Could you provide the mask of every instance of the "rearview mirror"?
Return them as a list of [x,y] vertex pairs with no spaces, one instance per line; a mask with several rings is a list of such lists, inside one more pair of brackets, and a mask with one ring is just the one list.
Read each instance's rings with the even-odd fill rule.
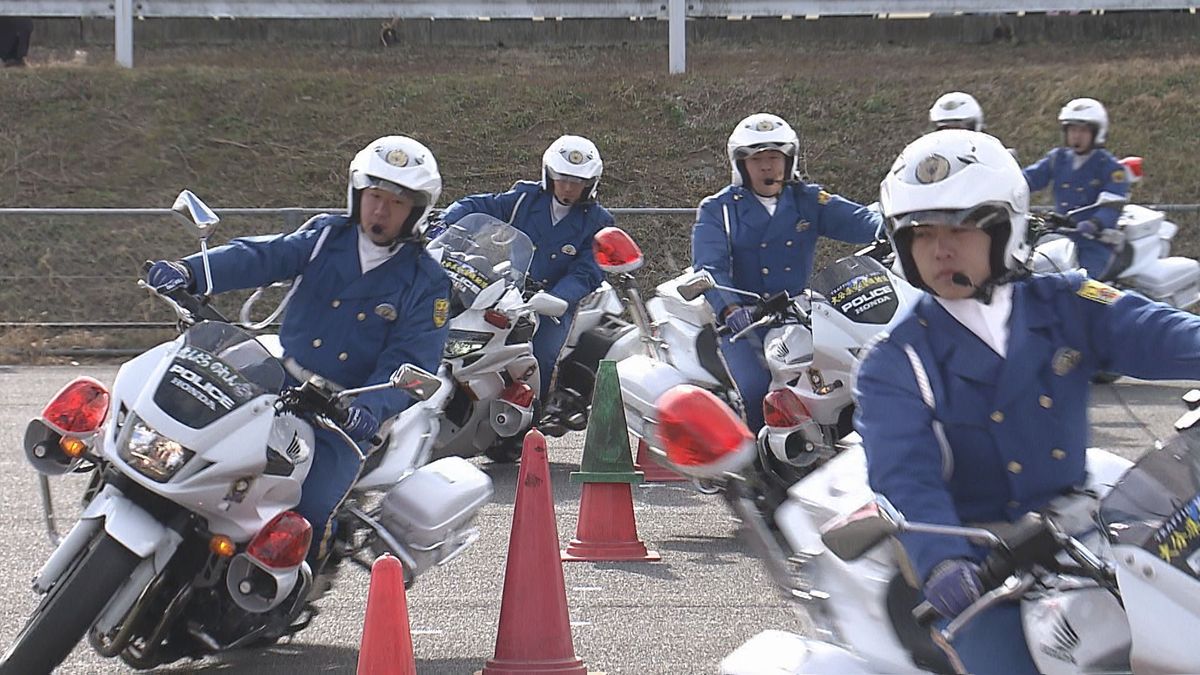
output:
[[834,518],[821,527],[821,541],[837,557],[846,561],[852,561],[860,557],[888,537],[900,531],[903,519],[886,498],[877,495],[875,499],[852,513]]
[[189,190],[183,190],[178,196],[172,207],[174,217],[187,227],[198,239],[205,240],[214,232],[220,219],[202,200]]
[[544,291],[539,291],[529,298],[526,304],[531,309],[537,314],[552,317],[560,317],[565,313],[569,306],[568,302]]
[[715,287],[716,283],[709,270],[700,270],[683,282],[677,287],[677,291],[683,299],[689,302],[699,297],[705,292]]
[[412,364],[404,364],[391,375],[390,382],[393,388],[403,390],[416,399],[423,401],[427,400],[437,392],[441,385],[441,381],[434,375]]

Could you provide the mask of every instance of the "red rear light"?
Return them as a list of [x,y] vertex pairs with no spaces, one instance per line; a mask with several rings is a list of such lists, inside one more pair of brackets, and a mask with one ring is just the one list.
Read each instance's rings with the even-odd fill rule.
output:
[[524,382],[515,382],[504,389],[500,396],[501,399],[518,407],[527,409],[532,407],[534,397],[534,393],[530,385]]
[[802,401],[791,391],[787,389],[781,389],[770,392],[763,400],[763,409],[765,424],[770,427],[785,428],[799,425],[811,419],[811,414]]
[[754,437],[733,411],[709,391],[690,385],[679,385],[669,390],[658,399],[657,406],[659,419],[657,431],[668,461],[684,474],[699,477],[715,477],[740,468],[754,456]]
[[509,327],[510,323],[509,319],[504,313],[490,309],[484,312],[484,320],[491,325],[501,329],[505,329]]
[[42,412],[42,418],[59,433],[84,434],[93,432],[100,428],[106,418],[110,402],[110,396],[103,384],[89,377],[80,377],[64,386],[51,400]]
[[644,261],[642,252],[634,240],[624,231],[616,227],[606,227],[597,232],[593,240],[593,251],[596,262],[605,273],[621,273],[633,271],[641,267]]
[[1139,181],[1143,176],[1143,157],[1132,156],[1121,159],[1120,162],[1126,169],[1131,183]]
[[269,568],[282,569],[297,566],[305,559],[312,539],[312,529],[310,523],[302,516],[292,511],[284,511],[276,516],[256,534],[247,548],[246,553]]

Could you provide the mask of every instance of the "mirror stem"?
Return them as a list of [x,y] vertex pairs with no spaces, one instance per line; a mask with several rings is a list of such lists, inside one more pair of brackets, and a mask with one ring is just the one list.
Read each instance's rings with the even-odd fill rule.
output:
[[206,285],[204,296],[208,297],[212,295],[212,290],[213,286],[207,244],[207,238],[205,237],[200,239],[201,252]]

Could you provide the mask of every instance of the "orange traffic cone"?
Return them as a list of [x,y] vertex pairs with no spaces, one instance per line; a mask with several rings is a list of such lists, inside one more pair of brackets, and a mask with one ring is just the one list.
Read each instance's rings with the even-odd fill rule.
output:
[[565,584],[558,552],[558,537],[545,437],[535,429],[526,434],[520,464],[495,653],[482,670],[482,675],[558,674],[567,675],[586,675],[587,671],[582,660],[575,656],[565,592]]
[[593,393],[592,414],[589,421],[580,471],[571,474],[571,481],[583,483],[576,536],[562,553],[563,561],[657,561],[662,559],[657,552],[649,551],[638,537],[633,511],[631,486],[643,480],[642,474],[634,471],[630,450],[617,370],[615,361],[603,360],[600,364]]
[[648,447],[644,440],[639,439],[637,455],[633,470],[643,472],[645,482],[673,482],[688,481],[689,479],[660,464],[650,455]]
[[356,675],[417,675],[410,630],[404,583],[403,569],[399,560],[388,553],[376,559],[372,567],[370,584]]

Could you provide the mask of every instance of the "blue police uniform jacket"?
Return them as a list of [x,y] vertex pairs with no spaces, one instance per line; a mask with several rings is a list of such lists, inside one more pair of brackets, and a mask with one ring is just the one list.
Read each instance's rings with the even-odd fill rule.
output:
[[[1023,171],[1031,193],[1053,186],[1054,211],[1060,214],[1094,203],[1103,191],[1124,196],[1129,193],[1129,185],[1124,168],[1111,153],[1102,148],[1096,148],[1078,169],[1073,168],[1074,151],[1066,147],[1059,147],[1052,150],[1039,161],[1027,167]],[[1080,220],[1089,219],[1095,222],[1102,228],[1110,228],[1116,225],[1120,212],[1119,208],[1107,207],[1080,214]]]
[[[819,185],[799,183],[786,186],[779,196],[774,215],[770,214],[750,189],[731,185],[700,202],[692,234],[692,268],[709,270],[718,284],[760,294],[784,291],[794,295],[807,287],[813,264],[817,239],[822,236],[855,243],[869,243],[884,224],[876,211],[824,191]],[[705,296],[719,316],[730,304],[745,304],[747,299],[714,289]]]
[[[288,234],[240,238],[209,252],[214,292],[257,287],[302,276],[289,303],[279,334],[286,356],[293,358],[303,367],[347,388],[385,382],[400,365],[409,363],[435,373],[438,369],[448,333],[447,319],[450,282],[441,267],[418,244],[406,243],[384,262],[363,275],[358,252],[359,227],[344,216],[324,215],[315,217],[308,228]],[[413,401],[407,394],[393,389],[363,394],[355,399],[381,421],[404,410]],[[205,290],[203,263],[198,254],[185,259],[199,290]]]
[[572,306],[600,286],[604,276],[595,260],[592,248],[593,238],[598,230],[614,224],[613,216],[598,204],[574,205],[558,223],[552,223],[551,204],[554,196],[535,182],[519,181],[509,191],[498,194],[481,194],[465,197],[453,203],[443,215],[443,221],[453,224],[469,213],[484,213],[508,222],[529,236],[535,248],[528,277],[541,285],[544,290],[566,301]]
[[[1006,358],[1002,358],[928,295],[873,344],[860,366],[855,383],[856,427],[863,439],[871,489],[886,496],[909,520],[942,524],[1011,521],[1084,483],[1089,428],[1087,410],[1091,377],[1099,370],[1146,379],[1200,378],[1200,317],[1127,293],[1072,273],[1034,277],[1014,283]],[[908,533],[900,536],[921,580],[940,562],[953,557],[980,560],[983,553],[959,538]]]

